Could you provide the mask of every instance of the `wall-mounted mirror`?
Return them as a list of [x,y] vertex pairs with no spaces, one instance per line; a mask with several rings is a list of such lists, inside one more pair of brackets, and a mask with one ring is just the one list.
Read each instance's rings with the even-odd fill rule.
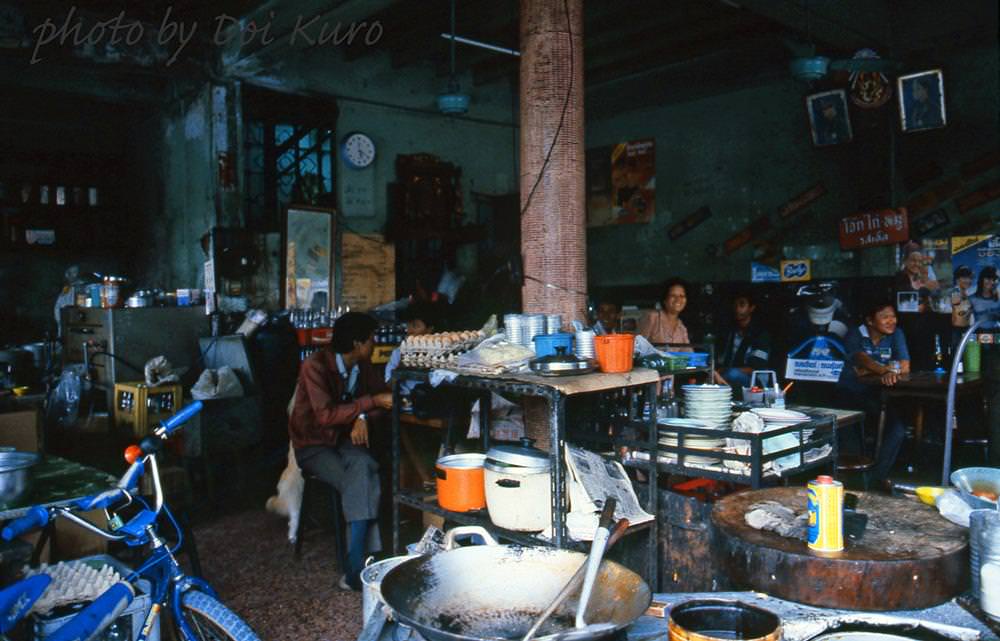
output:
[[294,309],[328,310],[335,306],[334,296],[335,288],[335,232],[336,210],[294,205],[289,205],[285,211],[283,233],[284,270],[283,285],[283,307]]

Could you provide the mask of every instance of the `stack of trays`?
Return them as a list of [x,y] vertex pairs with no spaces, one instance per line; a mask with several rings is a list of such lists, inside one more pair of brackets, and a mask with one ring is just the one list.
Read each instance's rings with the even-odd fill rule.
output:
[[546,332],[546,316],[543,314],[526,314],[522,316],[523,336],[521,344],[533,349],[534,347],[534,337],[538,335],[544,335]]
[[683,385],[685,400],[685,417],[706,422],[709,426],[728,430],[732,415],[732,389],[727,385]]
[[[751,411],[761,417],[765,423],[765,432],[809,421],[811,420],[809,416],[803,413],[786,409],[768,408],[752,408]],[[803,439],[807,441],[811,439],[814,429],[811,428],[807,429],[803,429]]]
[[595,359],[595,333],[590,330],[584,330],[575,333],[575,354],[582,359]]
[[524,338],[523,316],[519,314],[504,314],[504,329],[507,342],[517,344],[523,344]]
[[[659,421],[658,444],[670,447],[680,447],[680,440],[677,431],[669,429],[673,427],[690,427],[712,429],[712,425],[704,421],[680,418],[667,418]],[[684,434],[684,447],[689,449],[703,451],[707,453],[723,451],[726,441],[724,437],[705,434]],[[685,458],[685,463],[710,466],[719,464],[721,459],[711,456],[687,454]],[[667,458],[672,462],[678,460],[673,452],[667,454]]]

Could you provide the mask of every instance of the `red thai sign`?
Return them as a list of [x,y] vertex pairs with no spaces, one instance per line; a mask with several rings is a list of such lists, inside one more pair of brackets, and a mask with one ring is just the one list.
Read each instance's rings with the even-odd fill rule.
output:
[[909,239],[908,213],[905,208],[878,210],[844,218],[839,222],[839,235],[841,248],[845,250],[895,244],[904,242]]

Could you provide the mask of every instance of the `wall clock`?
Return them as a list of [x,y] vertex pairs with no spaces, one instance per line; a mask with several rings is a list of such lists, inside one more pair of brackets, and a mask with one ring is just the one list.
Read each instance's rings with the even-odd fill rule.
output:
[[376,152],[376,147],[370,136],[360,132],[353,132],[345,136],[341,143],[341,153],[344,160],[349,167],[356,169],[361,169],[370,166],[374,160]]

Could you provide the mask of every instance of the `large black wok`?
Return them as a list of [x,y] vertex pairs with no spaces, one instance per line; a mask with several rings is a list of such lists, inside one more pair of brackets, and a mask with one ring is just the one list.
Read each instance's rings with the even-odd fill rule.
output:
[[[544,547],[500,546],[481,528],[456,528],[449,532],[449,541],[458,533],[476,532],[491,544],[450,549],[432,556],[421,556],[405,562],[389,571],[380,585],[383,598],[398,620],[417,629],[429,641],[480,641],[484,639],[521,639],[541,613],[553,600],[587,557],[584,553]],[[536,638],[557,634],[562,639],[580,640],[606,636],[625,628],[645,612],[651,601],[651,590],[640,576],[616,562],[606,560],[602,565],[587,611],[586,622],[595,626],[576,630],[573,625],[580,589],[575,591],[538,631]]]

